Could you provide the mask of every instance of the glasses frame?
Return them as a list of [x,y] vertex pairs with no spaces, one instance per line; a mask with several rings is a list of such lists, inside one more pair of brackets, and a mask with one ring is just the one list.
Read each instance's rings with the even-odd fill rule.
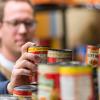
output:
[[3,23],[5,23],[12,27],[14,29],[18,30],[21,25],[23,24],[27,30],[28,29],[34,30],[35,29],[37,25],[37,21],[35,20],[22,20],[24,21],[12,20],[13,21],[9,20],[4,20]]

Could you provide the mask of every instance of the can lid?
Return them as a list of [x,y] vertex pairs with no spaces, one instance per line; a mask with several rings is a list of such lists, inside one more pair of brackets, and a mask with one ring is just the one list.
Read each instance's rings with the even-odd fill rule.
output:
[[59,65],[62,66],[75,66],[76,67],[86,65],[84,64],[79,61],[67,61],[65,62],[60,62]]
[[13,88],[20,91],[24,90],[22,91],[33,91],[37,90],[37,87],[34,85],[24,85],[20,86]]
[[29,96],[33,94],[31,93],[37,91],[37,87],[34,85],[35,86],[31,85],[23,85],[21,86],[15,87],[13,91],[13,94],[20,95],[25,95]]
[[47,51],[52,52],[65,52],[65,50],[61,49],[52,49],[52,48]]

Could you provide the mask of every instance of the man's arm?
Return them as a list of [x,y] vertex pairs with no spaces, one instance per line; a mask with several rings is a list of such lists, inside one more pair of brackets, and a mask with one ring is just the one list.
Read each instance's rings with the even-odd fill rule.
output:
[[0,82],[0,94],[8,94],[7,90],[7,86],[9,82],[10,81],[2,81],[4,82]]

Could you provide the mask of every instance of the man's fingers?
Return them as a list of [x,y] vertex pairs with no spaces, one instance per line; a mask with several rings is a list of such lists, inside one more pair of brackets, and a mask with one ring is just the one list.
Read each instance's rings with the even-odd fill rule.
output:
[[21,50],[23,54],[24,53],[27,52],[27,49],[32,46],[35,46],[36,44],[31,42],[27,42],[27,43],[23,45]]
[[22,61],[21,62],[16,64],[14,67],[16,69],[21,69],[22,68],[30,70],[33,72],[36,71],[37,67],[36,69],[37,65],[38,64],[32,64],[34,63],[26,60],[24,60]]
[[33,76],[31,75],[35,72],[31,72],[30,70],[24,69],[15,69],[17,70],[13,70],[12,74],[15,76],[19,76],[23,75],[28,76]]
[[30,53],[25,52],[19,59],[19,61],[18,59],[16,63],[18,63],[22,61],[22,60],[26,60],[30,61],[34,63],[38,63],[42,60],[41,59],[38,55]]

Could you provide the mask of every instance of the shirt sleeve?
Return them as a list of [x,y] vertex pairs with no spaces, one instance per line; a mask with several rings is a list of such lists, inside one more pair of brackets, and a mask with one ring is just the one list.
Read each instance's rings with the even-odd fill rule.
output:
[[10,81],[4,81],[0,82],[0,94],[8,94],[7,87],[7,86],[9,82]]

